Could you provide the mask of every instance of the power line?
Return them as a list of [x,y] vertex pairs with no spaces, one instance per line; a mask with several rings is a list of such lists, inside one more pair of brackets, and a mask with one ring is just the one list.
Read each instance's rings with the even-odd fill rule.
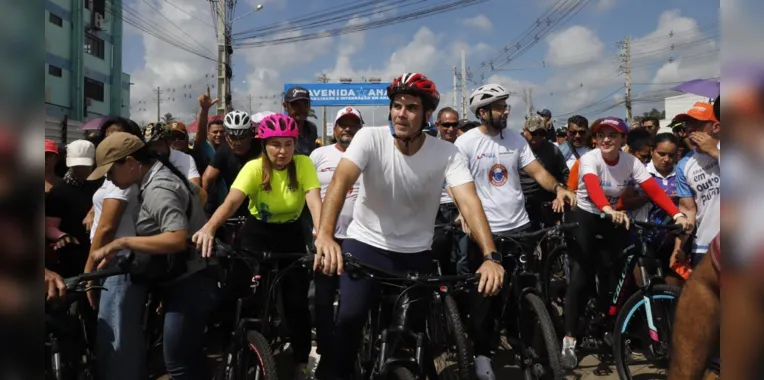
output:
[[147,0],[142,1],[163,18],[169,22],[169,23],[180,31],[185,35],[198,44],[203,49],[205,49],[211,53],[214,54],[214,52],[210,51],[208,47],[206,47],[198,41],[192,36],[184,30],[178,26],[176,24],[163,14],[156,8]]
[[162,0],[164,1],[170,5],[174,7],[183,13],[210,27],[214,27],[213,25],[201,19],[186,11],[182,8],[173,3],[168,0]]
[[467,7],[488,1],[489,0],[464,0],[460,1],[456,0],[445,3],[440,5],[408,12],[403,16],[389,17],[381,20],[373,21],[356,25],[352,25],[320,32],[305,35],[277,38],[248,42],[242,42],[234,43],[234,47],[241,48],[247,48],[269,46],[305,41],[347,34],[381,27],[419,19],[429,16]]

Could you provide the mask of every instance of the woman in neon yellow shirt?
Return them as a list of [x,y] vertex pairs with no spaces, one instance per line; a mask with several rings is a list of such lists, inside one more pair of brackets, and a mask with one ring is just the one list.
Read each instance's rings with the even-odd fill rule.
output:
[[[263,141],[264,149],[260,156],[244,165],[233,184],[225,200],[202,229],[193,236],[193,240],[202,251],[204,256],[209,256],[216,231],[239,207],[248,196],[250,216],[238,235],[238,244],[243,248],[251,250],[289,253],[306,251],[304,232],[300,218],[306,202],[311,213],[315,225],[317,225],[321,210],[320,184],[314,164],[308,156],[294,155],[298,131],[296,123],[291,117],[281,114],[274,114],[263,119],[258,126],[258,137]],[[311,322],[308,301],[309,276],[304,271],[290,271],[281,282],[284,305],[287,321],[292,330],[291,343],[296,364],[296,379],[304,378],[308,374],[307,367],[311,345]]]

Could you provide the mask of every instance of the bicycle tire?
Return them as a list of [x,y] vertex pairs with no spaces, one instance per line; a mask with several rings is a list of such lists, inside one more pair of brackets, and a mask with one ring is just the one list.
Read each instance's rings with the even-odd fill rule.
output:
[[[636,292],[625,302],[616,319],[613,344],[613,352],[619,377],[621,379],[632,379],[628,365],[625,361],[625,355],[623,341],[623,333],[634,312],[643,307],[643,294],[640,292]],[[669,285],[659,284],[652,287],[650,298],[657,297],[673,297],[673,303],[677,302],[681,293],[681,288]],[[670,343],[671,337],[670,330],[666,341]]]
[[[544,259],[540,279],[541,283],[543,300],[548,307],[553,324],[557,333],[558,338],[562,339],[564,335],[564,320],[563,314],[564,304],[561,304],[560,310],[556,310],[557,305],[553,302],[558,295],[562,295],[564,301],[564,293],[552,295],[551,284],[552,276],[555,264],[562,255],[567,255],[567,248],[564,246],[556,246]],[[564,290],[567,291],[567,283]],[[570,280],[566,278],[566,282]]]
[[533,293],[525,293],[523,299],[530,307],[529,311],[533,313],[536,319],[537,324],[540,329],[547,356],[547,364],[548,370],[551,370],[551,376],[543,377],[558,380],[565,380],[565,371],[562,365],[560,342],[557,336],[555,329],[544,302],[539,296]]
[[411,370],[406,367],[401,366],[397,366],[391,370],[388,376],[387,376],[389,380],[417,380],[417,378]]
[[467,380],[473,380],[477,377],[474,368],[474,359],[472,349],[472,343],[468,341],[466,333],[460,317],[457,304],[454,298],[449,294],[443,295],[442,311],[445,317],[447,340],[446,344],[450,346],[452,342],[455,347],[456,358],[458,370],[454,373],[453,371],[445,372],[442,370],[448,365],[439,357],[434,359],[436,371],[440,380],[458,380],[462,379]]
[[[260,332],[252,330],[246,331],[246,341],[247,347],[242,347],[242,350],[247,349],[258,360],[261,368],[262,378],[266,380],[274,380],[278,379],[278,373],[275,358],[268,341]],[[239,367],[235,372],[245,374],[249,372],[250,366],[249,359],[251,356],[247,355],[243,368]],[[242,380],[249,377],[245,375]]]

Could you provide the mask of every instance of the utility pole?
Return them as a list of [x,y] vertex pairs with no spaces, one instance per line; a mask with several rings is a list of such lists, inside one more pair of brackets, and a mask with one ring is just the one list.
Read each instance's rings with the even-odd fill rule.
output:
[[251,94],[247,96],[247,98],[249,102],[249,114],[252,115],[252,98],[253,98]]
[[161,96],[162,92],[160,89],[160,87],[156,87],[158,88],[154,91],[156,95],[157,115],[156,121],[159,122],[161,119],[160,114],[161,116],[160,109],[160,104],[162,103]]
[[526,119],[530,118],[533,114],[532,92],[533,88],[524,88],[523,90],[522,97],[526,105]]
[[[322,124],[321,128],[322,132],[321,140],[322,146],[326,146],[327,142],[326,136],[328,132],[327,121],[326,106],[322,106]],[[329,79],[325,73],[321,73],[323,74],[316,79],[320,83],[328,83]]]
[[[461,52],[461,82],[462,104],[462,115],[466,115],[466,108],[469,95],[467,94],[466,79],[467,81],[466,60],[466,53],[463,49]],[[462,116],[465,117],[467,116]]]
[[624,57],[625,61],[625,85],[626,89],[625,102],[627,113],[627,119],[628,123],[632,123],[632,114],[631,81],[631,69],[630,44],[631,40],[630,36],[627,36],[625,42],[625,53]]
[[[457,101],[457,79],[458,75],[457,68],[455,65],[453,68],[453,96],[452,103],[454,108],[458,110]],[[463,113],[462,116],[464,117]]]
[[228,110],[230,98],[230,85],[229,80],[231,71],[229,65],[232,49],[230,45],[230,32],[226,22],[227,7],[226,6],[227,0],[217,0],[218,14],[217,26],[218,34],[218,79],[217,96],[219,100],[217,104],[217,115],[224,115]]

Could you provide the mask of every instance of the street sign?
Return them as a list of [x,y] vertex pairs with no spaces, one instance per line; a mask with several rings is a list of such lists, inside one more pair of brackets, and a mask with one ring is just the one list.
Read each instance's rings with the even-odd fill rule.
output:
[[387,96],[387,87],[390,83],[301,83],[297,84],[293,83],[289,83],[284,85],[284,93],[291,87],[298,86],[305,88],[309,91],[311,102],[311,106],[363,106],[388,105],[390,101]]

